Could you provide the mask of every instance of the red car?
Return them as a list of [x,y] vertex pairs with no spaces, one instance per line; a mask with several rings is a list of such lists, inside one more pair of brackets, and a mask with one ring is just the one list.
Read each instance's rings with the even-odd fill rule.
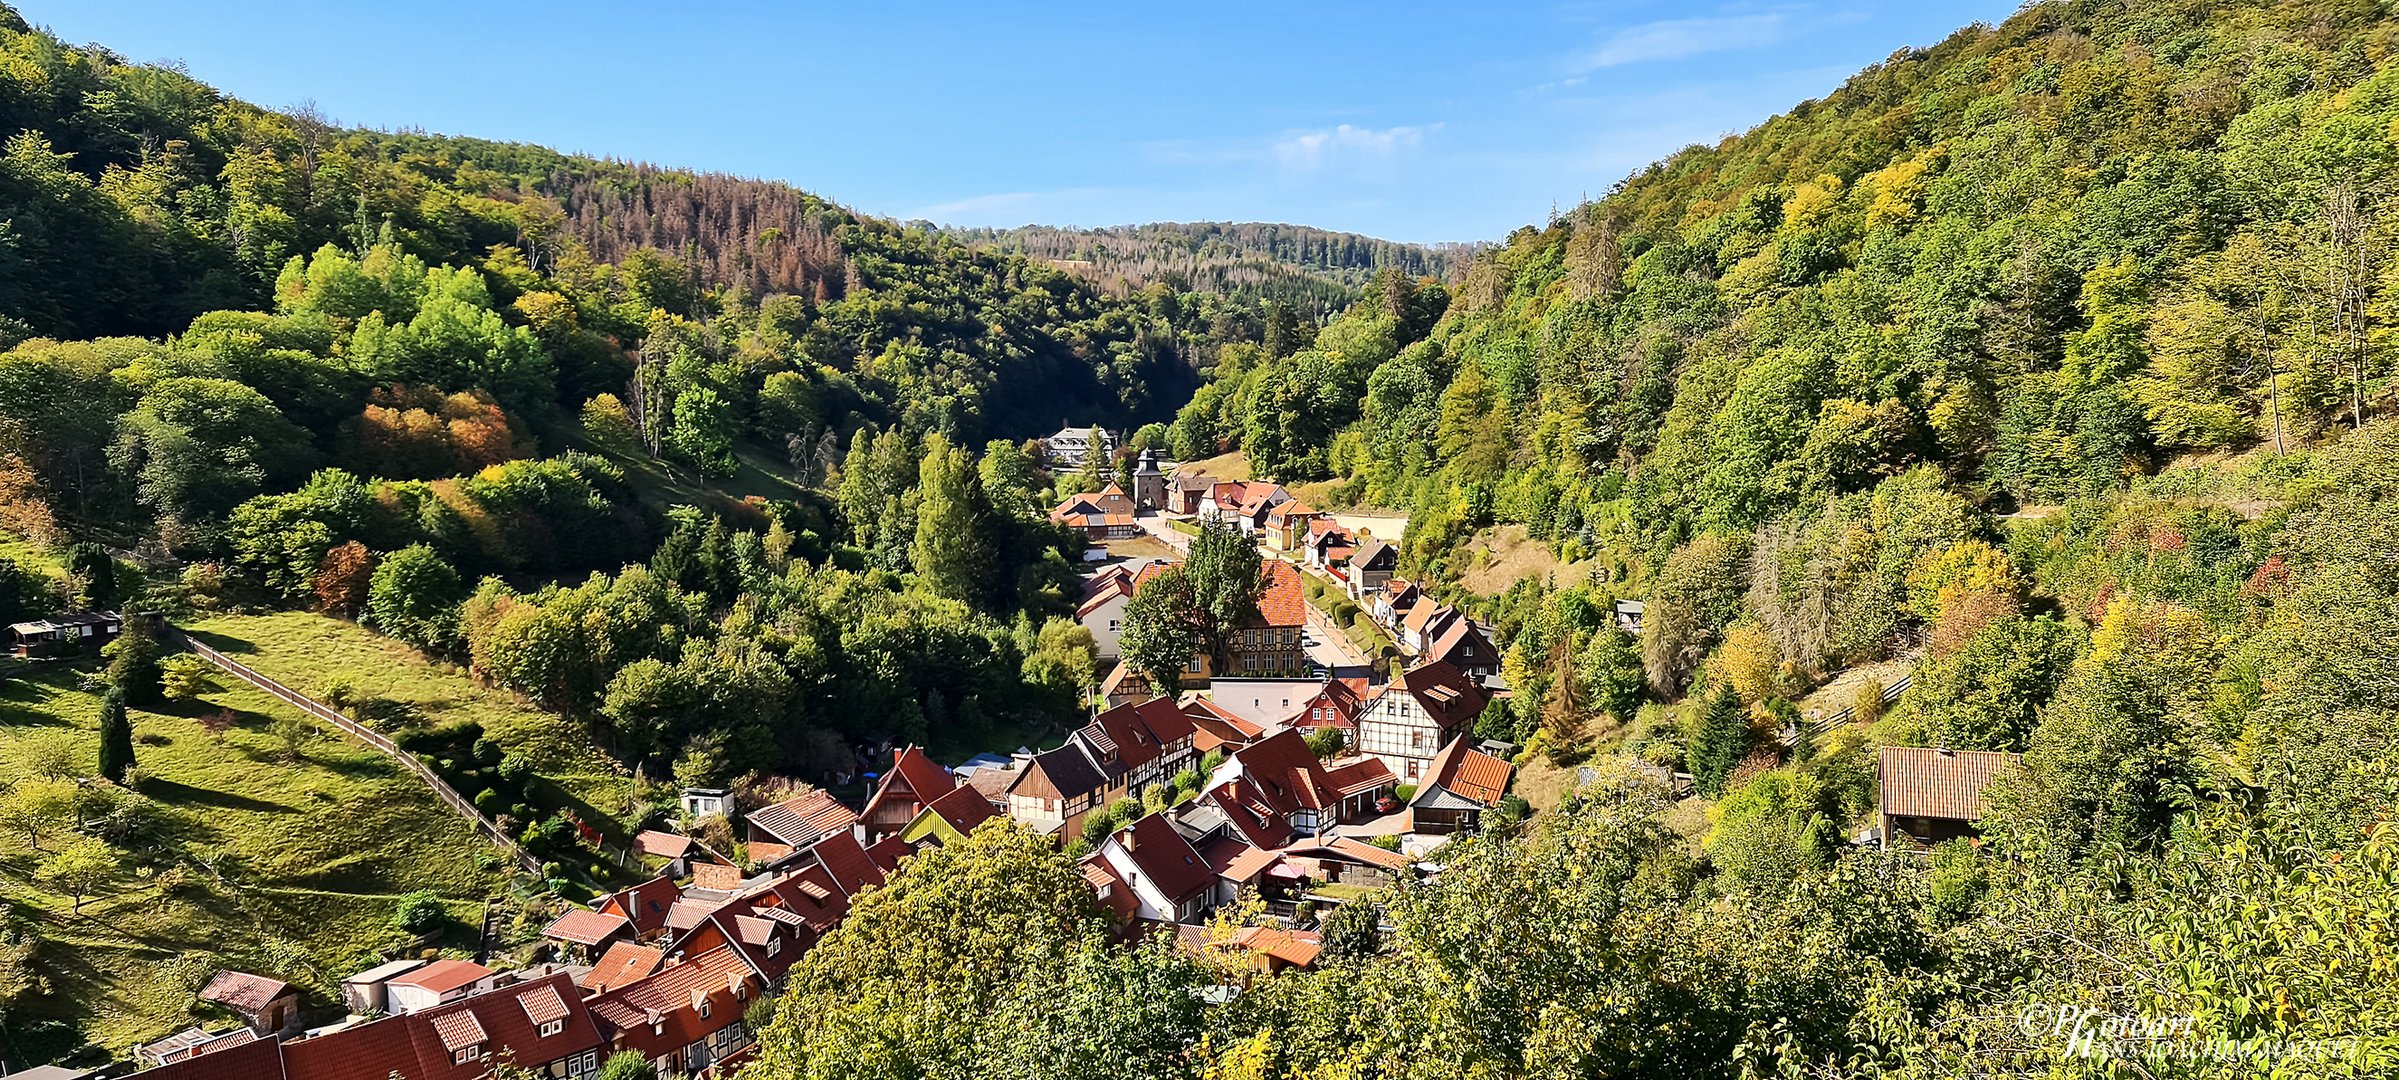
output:
[[1375,811],[1380,814],[1390,814],[1398,811],[1402,805],[1393,795],[1387,794],[1379,798],[1375,804]]

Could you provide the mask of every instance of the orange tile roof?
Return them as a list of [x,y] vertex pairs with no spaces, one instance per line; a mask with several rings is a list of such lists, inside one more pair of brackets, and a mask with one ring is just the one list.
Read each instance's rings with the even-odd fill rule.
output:
[[645,854],[666,859],[677,859],[689,855],[696,842],[690,837],[656,830],[641,830],[634,838],[637,848]]
[[1469,737],[1462,735],[1450,740],[1435,757],[1427,780],[1419,790],[1417,798],[1421,800],[1437,789],[1444,789],[1456,796],[1488,807],[1497,806],[1513,773],[1513,766],[1508,762],[1472,748]]
[[519,997],[518,1002],[527,1015],[528,1020],[536,1025],[564,1019],[569,1011],[563,999],[554,986],[543,986]]
[[601,903],[600,910],[622,914],[633,923],[637,936],[644,936],[665,926],[666,915],[681,891],[673,878],[663,875],[614,893]]
[[582,945],[598,945],[615,935],[629,930],[630,924],[622,915],[579,908],[566,911],[543,930],[543,936]]
[[733,891],[738,889],[743,878],[741,871],[737,867],[711,862],[699,862],[692,865],[692,888],[719,891]]
[[586,990],[597,993],[630,983],[655,971],[663,961],[663,950],[622,941],[610,945],[580,983]]
[[1306,967],[1312,964],[1321,951],[1321,940],[1317,935],[1268,927],[1253,926],[1242,929],[1235,937],[1232,943],[1236,947],[1269,955],[1294,966]]
[[1296,627],[1305,625],[1307,607],[1301,571],[1282,559],[1268,559],[1263,563],[1262,570],[1265,586],[1261,593],[1253,619],[1244,625],[1268,627]]
[[770,866],[791,857],[797,849],[790,846],[769,841],[751,841],[746,846],[746,852],[750,862],[764,866]]
[[452,959],[437,960],[387,980],[388,984],[416,987],[438,994],[447,993],[467,986],[493,973],[491,969],[471,962]]
[[1983,793],[1991,779],[2021,762],[2021,755],[1984,751],[1957,751],[1932,748],[1884,746],[1879,750],[1878,763],[1882,812],[1889,815],[1977,821],[1983,813]]
[[454,1053],[487,1042],[489,1036],[474,1013],[470,1011],[460,1011],[432,1017],[431,1024],[444,1048]]

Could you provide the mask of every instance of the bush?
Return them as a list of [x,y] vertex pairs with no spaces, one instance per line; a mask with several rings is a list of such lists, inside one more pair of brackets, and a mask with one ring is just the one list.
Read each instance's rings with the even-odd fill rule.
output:
[[477,810],[487,817],[496,816],[504,811],[506,807],[505,799],[497,792],[488,787],[476,793],[472,801]]
[[488,738],[477,738],[472,745],[472,758],[478,766],[487,768],[494,767],[502,760],[502,753],[499,747]]
[[1411,801],[1417,790],[1417,785],[1410,783],[1402,783],[1397,786],[1394,793],[1394,798],[1404,805]]
[[441,929],[452,921],[451,913],[445,904],[432,891],[420,890],[401,897],[390,924],[397,930],[418,937],[427,936]]
[[534,776],[534,765],[530,759],[520,754],[511,753],[500,757],[496,767],[499,777],[504,781],[522,790],[523,785]]

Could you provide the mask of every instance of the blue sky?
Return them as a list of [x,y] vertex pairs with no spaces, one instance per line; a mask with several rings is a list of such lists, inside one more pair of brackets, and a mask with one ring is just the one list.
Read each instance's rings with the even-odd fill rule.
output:
[[1828,0],[1818,3],[1122,3],[839,5],[713,2],[528,4],[497,0],[369,4],[290,0],[17,0],[22,15],[73,42],[99,42],[134,60],[182,60],[197,78],[264,106],[312,101],[341,122],[536,142],[571,151],[785,180],[869,213],[969,225],[1104,225],[1157,220],[1282,220],[1414,242],[1498,239],[1684,145],[1748,127],[1906,46],[1932,44],[1967,22],[2005,18],[2014,0]]

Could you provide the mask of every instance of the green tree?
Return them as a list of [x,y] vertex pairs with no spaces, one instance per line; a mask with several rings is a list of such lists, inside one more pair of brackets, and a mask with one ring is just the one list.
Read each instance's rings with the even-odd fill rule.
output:
[[103,655],[110,661],[103,676],[127,704],[152,705],[160,699],[163,689],[163,670],[161,666],[161,647],[145,619],[125,618],[120,636],[102,648]]
[[658,1080],[656,1066],[640,1051],[626,1050],[614,1053],[604,1060],[593,1080]]
[[1222,671],[1227,669],[1233,642],[1241,627],[1257,616],[1257,603],[1265,588],[1263,557],[1255,543],[1229,524],[1208,521],[1192,539],[1183,569],[1189,582],[1200,640]]
[[87,836],[74,839],[41,862],[34,874],[35,880],[45,886],[62,892],[71,899],[71,912],[79,915],[82,904],[117,878],[120,872],[120,855],[105,840]]
[[[754,1069],[763,1075],[790,1078],[891,1078],[975,1074],[989,1063],[982,1055],[1000,1048],[999,1029],[1020,1015],[1005,1005],[1012,994],[1031,993],[1054,999],[1078,965],[1083,941],[1103,928],[1089,889],[1074,866],[1047,840],[1002,817],[980,825],[965,841],[928,848],[907,861],[883,886],[858,896],[847,916],[793,967],[774,1022],[762,1035]],[[1134,1004],[1117,998],[1117,1009]]]
[[1746,711],[1739,696],[1728,683],[1720,683],[1707,699],[1701,712],[1689,756],[1689,763],[1695,786],[1700,793],[1712,798],[1722,795],[1727,778],[1749,752],[1749,732]]
[[974,604],[988,599],[995,557],[990,536],[990,510],[984,498],[981,480],[970,455],[938,434],[926,438],[919,468],[919,506],[911,560],[917,572],[938,595]]
[[127,771],[135,765],[133,734],[126,707],[126,697],[121,688],[113,687],[103,696],[99,724],[99,774],[112,782],[123,784]]
[[705,475],[713,477],[732,476],[737,464],[731,449],[739,430],[733,412],[716,390],[706,387],[693,387],[682,391],[673,402],[673,423],[667,439],[679,454],[692,463]]
[[418,543],[389,554],[377,564],[370,580],[365,615],[367,624],[418,649],[438,653],[452,651],[460,645],[459,608],[465,590],[458,574],[432,547]]
[[1162,570],[1141,585],[1127,602],[1118,647],[1122,663],[1146,676],[1157,693],[1171,695],[1177,693],[1184,668],[1198,654],[1203,642],[1198,601],[1184,565]]

